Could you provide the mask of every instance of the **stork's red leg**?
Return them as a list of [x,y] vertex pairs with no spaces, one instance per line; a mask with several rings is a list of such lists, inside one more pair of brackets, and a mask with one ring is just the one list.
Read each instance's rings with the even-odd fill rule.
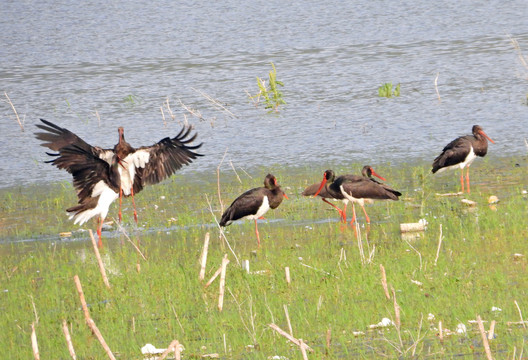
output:
[[352,204],[353,208],[353,217],[351,221],[350,222],[351,225],[355,222],[356,218],[355,206],[353,202]]
[[343,211],[337,207],[337,206],[323,198],[322,200],[333,207],[339,212],[341,219],[343,219]]
[[258,247],[260,247],[260,239],[258,230],[257,219],[253,220],[255,221],[255,231],[258,243]]
[[462,193],[464,192],[464,180],[463,173],[463,169],[461,169],[461,175],[460,179],[461,183]]
[[131,194],[133,206],[134,212],[134,219],[137,225],[138,221],[138,220],[136,208],[134,197],[133,185],[131,188]]
[[470,186],[469,171],[469,165],[467,168],[466,178],[467,186],[467,191],[469,195],[470,192]]
[[361,206],[365,215],[367,224],[370,224],[370,220],[365,209],[363,204],[361,204]]
[[347,203],[345,201],[345,203],[342,216],[342,221],[346,224],[347,221],[346,216]]
[[98,248],[102,248],[103,246],[101,232],[102,234],[103,218],[100,218],[100,223],[97,229],[98,241]]

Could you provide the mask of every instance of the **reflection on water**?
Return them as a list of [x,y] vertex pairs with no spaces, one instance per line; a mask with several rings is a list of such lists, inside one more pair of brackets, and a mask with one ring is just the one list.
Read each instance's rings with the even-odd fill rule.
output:
[[[440,4],[422,1],[407,4],[382,2],[321,2],[315,3],[266,1],[241,4],[233,1],[199,3],[189,6],[167,2],[148,3],[133,1],[117,5],[99,1],[55,3],[28,1],[3,4],[0,78],[1,90],[7,92],[25,122],[26,132],[21,133],[10,106],[2,102],[0,139],[3,145],[0,186],[70,178],[67,174],[42,163],[47,157],[32,135],[37,118],[43,117],[70,129],[92,144],[111,148],[117,141],[117,126],[125,126],[128,141],[135,146],[149,145],[166,136],[176,134],[186,117],[196,128],[206,156],[182,171],[209,170],[216,168],[226,149],[235,166],[247,168],[314,164],[314,168],[324,170],[326,162],[402,163],[417,159],[431,159],[453,138],[470,132],[472,124],[480,124],[497,143],[489,148],[489,156],[525,153],[527,76],[506,34],[511,33],[525,50],[528,46],[527,7],[522,0],[504,4],[494,1],[476,6],[455,1]],[[288,104],[279,114],[268,114],[252,105],[245,92],[257,93],[256,76],[266,77],[273,60]],[[401,98],[379,99],[376,88],[386,82],[401,83]],[[168,96],[176,118],[164,126],[160,108]],[[208,94],[237,116],[229,116],[200,93]],[[200,120],[181,108],[179,100],[203,114]],[[440,103],[433,83],[437,75]]]

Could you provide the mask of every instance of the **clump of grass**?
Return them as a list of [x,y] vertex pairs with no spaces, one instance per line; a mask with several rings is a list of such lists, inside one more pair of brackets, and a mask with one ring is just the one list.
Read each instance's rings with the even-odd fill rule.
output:
[[257,94],[250,97],[254,102],[257,107],[260,102],[260,99],[263,98],[264,107],[270,111],[278,111],[279,106],[287,104],[283,98],[283,95],[279,88],[284,86],[282,81],[277,80],[277,74],[275,66],[272,61],[271,63],[272,69],[269,73],[267,82],[259,77],[257,77],[257,83],[259,90]]
[[394,97],[392,96],[399,97],[400,95],[400,83],[398,83],[394,88],[392,82],[391,82],[381,85],[378,89],[378,93],[379,97],[385,97],[389,98]]

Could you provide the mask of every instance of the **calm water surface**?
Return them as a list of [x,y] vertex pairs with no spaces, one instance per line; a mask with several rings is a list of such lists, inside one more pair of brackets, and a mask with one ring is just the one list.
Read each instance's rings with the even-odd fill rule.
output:
[[[121,2],[95,1],[3,1],[0,22],[0,91],[7,92],[25,123],[26,131],[21,133],[9,104],[0,101],[0,140],[3,146],[0,162],[0,187],[43,181],[70,180],[69,174],[42,163],[47,157],[33,136],[34,124],[42,117],[72,130],[92,144],[111,148],[117,141],[117,126],[125,126],[127,140],[134,146],[149,145],[166,136],[176,134],[185,118],[197,128],[205,156],[183,171],[210,170],[212,175],[227,148],[226,159],[243,168],[268,167],[281,163],[288,166],[314,164],[314,171],[323,171],[327,162],[401,163],[418,159],[432,159],[453,137],[468,133],[473,124],[480,124],[497,143],[489,148],[491,157],[526,153],[525,141],[527,117],[528,70],[523,68],[509,39],[511,33],[528,55],[528,8],[525,1],[442,1],[323,1],[227,1],[215,2],[133,1]],[[279,114],[267,114],[263,108],[254,108],[245,92],[257,93],[256,76],[265,77],[271,68],[270,62],[275,62],[287,104]],[[401,83],[401,97],[390,99],[378,98],[377,87],[386,82]],[[164,125],[160,108],[168,97],[176,118]],[[215,107],[202,93],[210,95],[233,113],[234,117]],[[201,113],[201,120],[181,108],[180,101]],[[437,98],[434,81],[437,74],[441,103]]]

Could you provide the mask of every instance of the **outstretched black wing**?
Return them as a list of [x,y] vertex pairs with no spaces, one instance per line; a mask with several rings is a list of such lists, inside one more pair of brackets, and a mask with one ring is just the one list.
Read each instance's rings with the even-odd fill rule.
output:
[[190,137],[191,127],[184,127],[176,137],[172,138],[168,137],[151,146],[138,148],[135,152],[127,156],[123,161],[134,164],[136,168],[136,173],[141,179],[141,184],[144,185],[158,183],[172,175],[184,165],[187,165],[199,156],[204,156],[193,151],[202,146],[202,143],[193,146],[189,145],[197,138],[197,133]]

